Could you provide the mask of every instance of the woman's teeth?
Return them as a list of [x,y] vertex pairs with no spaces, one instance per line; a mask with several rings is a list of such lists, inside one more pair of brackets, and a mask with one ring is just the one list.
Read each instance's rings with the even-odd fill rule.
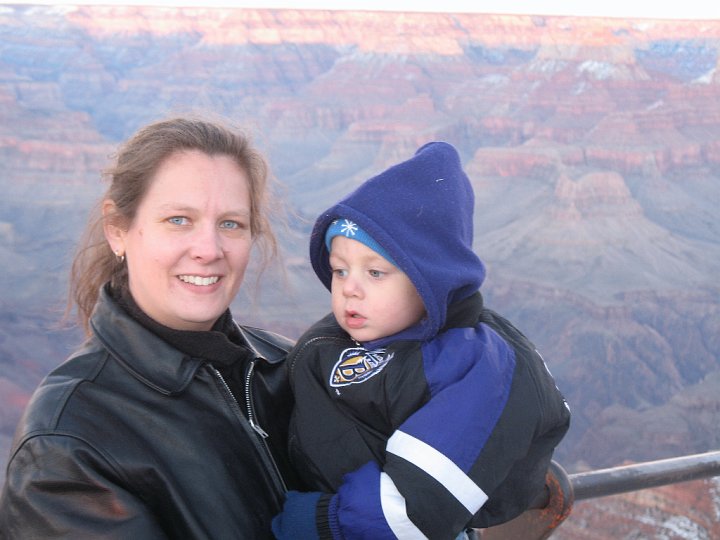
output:
[[186,275],[180,275],[179,278],[182,281],[191,284],[199,286],[206,286],[214,284],[219,280],[219,276],[207,277],[196,276]]

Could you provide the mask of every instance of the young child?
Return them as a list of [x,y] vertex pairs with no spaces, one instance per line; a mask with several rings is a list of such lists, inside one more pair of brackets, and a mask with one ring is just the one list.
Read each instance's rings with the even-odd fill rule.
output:
[[466,528],[481,528],[504,522],[522,513],[544,486],[545,475],[554,450],[569,428],[570,412],[536,348],[509,322],[484,306],[479,290],[486,269],[472,249],[474,193],[455,149],[447,143],[435,142],[422,146],[411,159],[394,166],[368,181],[317,219],[310,240],[310,261],[321,282],[332,292],[332,312],[305,332],[288,356],[288,367],[296,402],[290,428],[290,450],[295,466],[314,493],[289,492],[283,512],[273,520],[273,531],[279,539],[300,538],[454,538]]

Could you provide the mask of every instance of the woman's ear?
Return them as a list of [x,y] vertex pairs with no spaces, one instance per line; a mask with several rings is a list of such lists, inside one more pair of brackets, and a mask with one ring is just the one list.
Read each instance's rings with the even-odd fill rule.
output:
[[105,237],[112,251],[119,257],[125,255],[125,232],[120,225],[120,221],[118,217],[116,204],[111,199],[105,199],[102,203],[103,228]]

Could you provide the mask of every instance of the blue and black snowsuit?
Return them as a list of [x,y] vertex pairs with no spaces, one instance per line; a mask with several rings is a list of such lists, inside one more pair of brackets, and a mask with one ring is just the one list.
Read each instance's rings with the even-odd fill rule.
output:
[[368,343],[356,343],[338,325],[331,313],[313,326],[298,341],[287,362],[296,403],[290,426],[290,450],[295,465],[311,488],[325,493],[316,499],[315,522],[319,538],[454,538],[467,527],[485,527],[509,520],[524,511],[543,487],[552,453],[569,428],[570,412],[543,360],[531,342],[507,320],[484,306],[479,290],[486,269],[472,249],[474,197],[471,184],[462,169],[457,151],[448,143],[428,143],[412,157],[362,184],[357,190],[317,218],[309,250],[314,271],[329,290],[331,277],[324,232],[337,217],[351,220],[378,242],[412,281],[424,302],[427,316],[419,323],[394,335]]

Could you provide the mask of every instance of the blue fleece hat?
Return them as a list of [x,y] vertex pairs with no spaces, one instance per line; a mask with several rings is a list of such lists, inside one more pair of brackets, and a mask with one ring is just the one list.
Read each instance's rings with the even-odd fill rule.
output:
[[423,300],[427,315],[416,327],[399,332],[392,339],[430,339],[445,325],[448,305],[466,298],[478,290],[485,277],[485,267],[472,248],[473,234],[474,193],[468,178],[464,172],[456,149],[446,142],[431,142],[420,147],[414,156],[369,179],[317,218],[310,239],[310,261],[320,281],[330,290],[332,273],[329,263],[329,250],[325,240],[328,229],[340,217],[354,223],[388,253],[386,258],[407,274]]
[[330,224],[325,235],[325,242],[328,252],[331,252],[331,245],[332,239],[336,236],[343,236],[357,241],[363,244],[384,258],[393,265],[397,266],[392,258],[382,246],[378,243],[366,232],[355,223],[347,219],[337,219]]

